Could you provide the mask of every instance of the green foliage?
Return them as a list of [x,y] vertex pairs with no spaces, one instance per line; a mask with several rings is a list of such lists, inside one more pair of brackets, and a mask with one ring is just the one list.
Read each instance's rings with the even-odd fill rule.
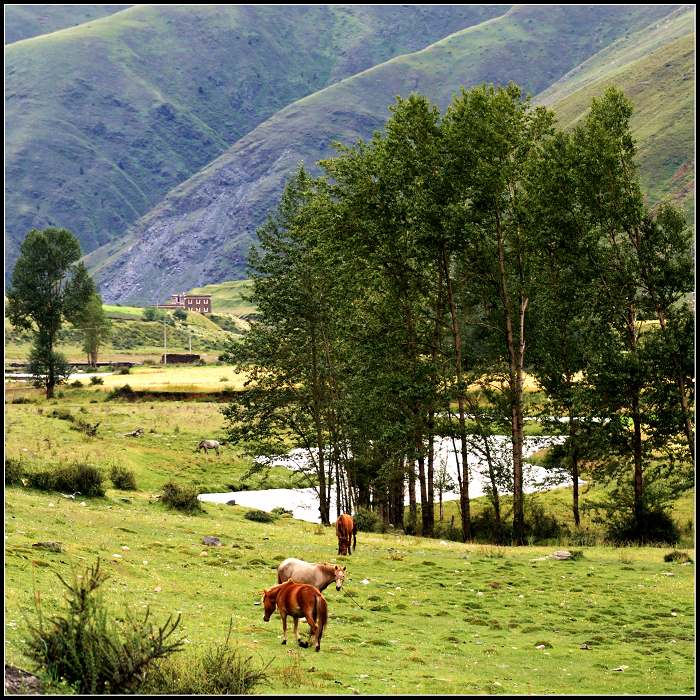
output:
[[109,477],[115,488],[123,490],[136,490],[137,488],[135,475],[133,471],[117,465],[113,465],[109,473]]
[[105,380],[101,377],[95,375],[90,378],[90,384],[93,385],[103,385]]
[[280,506],[281,507],[276,507],[271,510],[272,514],[279,517],[293,517],[293,511],[284,508]]
[[82,253],[77,239],[68,229],[48,228],[42,231],[33,228],[27,235],[22,244],[19,257],[13,271],[11,285],[7,292],[7,316],[15,327],[26,330],[34,330],[35,337],[29,363],[31,372],[46,388],[46,397],[51,399],[56,384],[68,373],[65,358],[54,350],[58,333],[64,321],[74,322],[78,321],[88,300],[95,294],[95,286],[80,258]]
[[664,562],[671,562],[692,563],[693,561],[690,557],[687,552],[676,550],[674,550],[664,555]]
[[186,310],[184,309],[178,308],[173,312],[173,316],[176,320],[181,321],[186,321],[188,315]]
[[173,622],[172,616],[161,626],[154,626],[149,620],[150,613],[147,607],[143,620],[137,620],[127,609],[125,621],[119,625],[111,619],[98,589],[108,577],[97,564],[85,569],[81,576],[74,576],[71,582],[56,574],[66,589],[64,611],[49,618],[44,618],[39,595],[34,596],[38,621],[29,628],[30,636],[26,643],[26,654],[55,681],[63,679],[80,694],[117,694],[138,692],[152,664],[180,649],[184,645],[181,640],[170,640],[180,621],[179,615]]
[[606,535],[610,542],[620,545],[632,543],[645,544],[673,544],[678,542],[680,538],[680,531],[668,512],[660,508],[644,508],[640,513],[625,511],[613,514],[609,522]]
[[159,309],[154,307],[145,307],[142,314],[144,321],[161,321],[165,318],[165,313]]
[[244,695],[253,694],[258,687],[268,683],[266,671],[271,662],[259,667],[253,663],[253,657],[245,654],[239,647],[232,644],[230,639],[232,628],[231,623],[225,642],[210,645],[194,657],[168,659],[157,664],[149,676],[144,692],[150,694],[195,695]]
[[380,519],[377,513],[367,508],[358,507],[353,515],[353,520],[357,527],[358,531],[373,532],[379,531],[380,523]]
[[85,497],[100,497],[105,495],[103,484],[104,477],[100,469],[92,465],[81,462],[75,462],[70,464],[58,464],[42,469],[35,469],[26,472],[26,476],[29,487],[45,491],[58,491],[66,493],[78,493]]
[[22,485],[22,480],[24,476],[25,472],[24,466],[21,459],[5,456],[5,466],[4,477],[5,485],[10,486],[17,486]]
[[275,522],[276,519],[275,516],[267,512],[260,510],[256,509],[254,510],[250,510],[246,512],[244,517],[249,520],[256,522],[266,523],[270,523]]
[[111,323],[105,315],[101,297],[96,293],[89,298],[74,325],[84,333],[83,350],[87,353],[90,363],[95,366],[98,360],[99,348],[111,337]]
[[181,485],[169,481],[162,487],[161,502],[169,507],[192,514],[200,513],[203,509],[201,503],[198,499],[198,490],[195,486]]
[[116,388],[107,394],[107,400],[134,400],[137,395],[135,391],[131,389],[129,383],[124,385]]

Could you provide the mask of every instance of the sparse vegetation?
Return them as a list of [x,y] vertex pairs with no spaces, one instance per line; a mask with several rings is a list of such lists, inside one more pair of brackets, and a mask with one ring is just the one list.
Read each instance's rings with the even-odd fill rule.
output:
[[136,490],[137,488],[135,476],[133,471],[117,465],[113,465],[109,473],[109,477],[116,489],[127,490]]
[[30,636],[26,643],[27,655],[54,681],[65,681],[80,694],[118,694],[138,692],[152,664],[180,649],[183,645],[182,640],[172,639],[181,617],[169,617],[162,626],[154,626],[149,620],[148,607],[141,621],[128,611],[120,625],[112,618],[105,605],[99,589],[108,577],[101,569],[99,558],[97,563],[69,581],[58,574],[58,578],[66,589],[64,611],[48,618],[43,611],[39,591],[35,596],[37,622],[29,625]]
[[255,509],[246,512],[244,517],[249,520],[256,522],[267,523],[271,523],[276,520],[275,516],[270,513],[261,510]]
[[203,511],[201,503],[197,498],[199,493],[196,487],[185,485],[180,485],[170,481],[162,487],[161,502],[170,507],[179,510],[192,514]]
[[103,484],[103,474],[101,470],[93,465],[81,462],[75,462],[68,464],[56,464],[43,468],[28,469],[25,476],[30,488],[45,491],[56,491],[68,494],[77,493],[84,497],[100,497],[105,495]]

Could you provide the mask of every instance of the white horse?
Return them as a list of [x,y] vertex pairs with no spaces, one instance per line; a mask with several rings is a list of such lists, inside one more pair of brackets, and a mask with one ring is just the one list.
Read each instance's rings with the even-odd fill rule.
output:
[[220,455],[220,451],[221,445],[219,441],[215,440],[202,440],[198,445],[195,451],[204,451],[207,455],[209,449],[215,450],[218,457]]

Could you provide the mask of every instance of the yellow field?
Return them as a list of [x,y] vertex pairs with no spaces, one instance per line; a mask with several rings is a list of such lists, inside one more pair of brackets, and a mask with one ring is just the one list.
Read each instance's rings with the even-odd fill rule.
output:
[[237,373],[229,366],[199,366],[167,365],[165,366],[151,366],[132,368],[128,375],[115,374],[103,376],[104,384],[94,386],[96,390],[110,390],[127,384],[135,390],[176,391],[217,391],[225,389],[242,389],[247,376],[241,373]]

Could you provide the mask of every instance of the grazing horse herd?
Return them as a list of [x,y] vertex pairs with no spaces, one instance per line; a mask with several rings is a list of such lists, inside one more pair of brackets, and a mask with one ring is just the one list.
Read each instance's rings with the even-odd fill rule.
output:
[[[335,564],[320,563],[312,564],[296,558],[287,558],[279,565],[277,571],[277,585],[264,590],[263,598],[264,614],[264,621],[268,622],[275,609],[279,611],[283,628],[283,644],[287,644],[287,615],[294,619],[294,633],[298,645],[305,648],[310,645],[298,637],[298,619],[305,618],[310,627],[310,640],[314,641],[316,651],[320,651],[320,642],[328,617],[327,603],[321,592],[330,584],[335,582],[336,590],[340,591],[345,579],[346,568]],[[350,514],[341,514],[335,523],[339,546],[338,554],[350,554],[356,546],[356,536],[357,528]]]
[[[287,644],[287,617],[291,616],[294,621],[294,634],[299,646],[306,648],[310,644],[299,638],[298,629],[299,620],[304,618],[310,626],[310,640],[314,641],[316,651],[320,651],[320,642],[328,617],[327,603],[321,592],[333,581],[336,586],[336,591],[340,591],[345,579],[346,568],[335,564],[320,563],[314,564],[295,558],[287,558],[279,565],[277,573],[277,585],[264,590],[263,600],[264,612],[264,621],[268,622],[275,609],[279,611],[283,629],[283,644]],[[341,514],[336,520],[336,531],[339,555],[351,555],[356,546],[357,526],[349,514]],[[216,440],[206,439],[199,442],[194,452],[203,452],[208,455],[209,450],[214,450],[220,456],[221,443]]]

